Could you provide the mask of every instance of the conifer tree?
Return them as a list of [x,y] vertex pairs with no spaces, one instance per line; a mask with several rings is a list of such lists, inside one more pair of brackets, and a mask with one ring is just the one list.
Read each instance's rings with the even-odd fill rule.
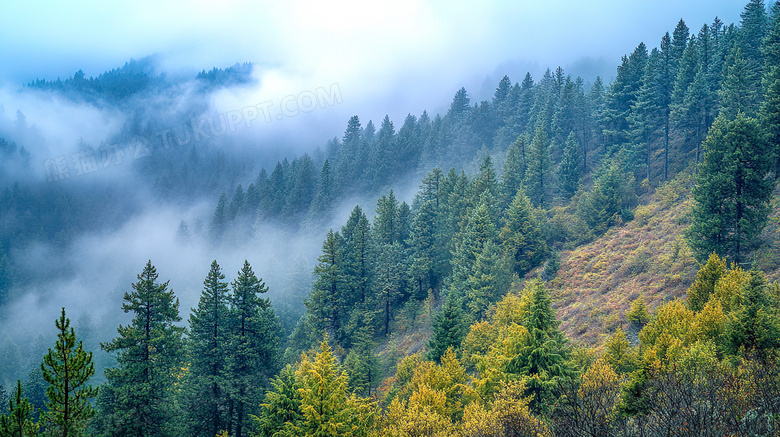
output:
[[546,202],[546,194],[548,189],[549,173],[551,165],[549,153],[549,141],[546,133],[543,128],[538,128],[531,143],[526,173],[525,186],[529,197],[536,206],[543,206]]
[[44,357],[41,367],[44,379],[49,385],[46,390],[47,401],[46,405],[47,411],[43,418],[44,427],[50,436],[75,437],[82,436],[89,420],[95,413],[88,400],[97,396],[97,389],[86,384],[95,371],[91,352],[84,351],[81,340],[77,344],[74,330],[70,325],[70,321],[65,315],[65,309],[62,308],[61,317],[54,322],[58,332],[54,350],[50,349]]
[[582,171],[580,152],[580,147],[573,132],[567,138],[563,148],[563,156],[558,171],[558,178],[561,190],[566,198],[571,197],[579,188]]
[[7,414],[0,414],[0,434],[4,437],[33,437],[38,436],[38,426],[33,420],[35,412],[34,408],[23,394],[21,380],[17,380],[17,385],[15,390],[8,402],[8,410]]
[[296,378],[295,369],[288,364],[271,382],[271,389],[266,394],[261,413],[255,420],[255,428],[259,429],[258,437],[278,437],[295,436],[288,433],[292,429],[298,429],[302,420],[301,405],[300,385]]
[[765,178],[771,170],[772,162],[767,157],[771,155],[757,122],[739,113],[733,121],[719,115],[706,140],[704,161],[700,166],[694,191],[693,223],[688,230],[688,240],[697,258],[702,260],[713,252],[734,262],[742,262],[754,241],[767,222],[768,204],[772,189],[772,180]]
[[538,410],[544,410],[559,382],[565,382],[573,373],[568,362],[569,351],[566,339],[559,327],[559,323],[552,308],[548,292],[540,280],[534,280],[527,284],[524,293],[528,293],[530,298],[530,306],[527,314],[522,324],[528,331],[529,336],[527,342],[520,346],[518,354],[509,360],[506,368],[508,372],[528,376],[527,383],[527,389],[529,394],[533,395],[532,406]]
[[476,258],[471,272],[468,276],[465,283],[465,305],[469,310],[472,317],[476,320],[480,320],[490,305],[498,300],[509,288],[511,281],[511,268],[507,264],[498,247],[492,241],[488,241]]
[[727,267],[723,259],[719,257],[716,253],[712,253],[705,264],[698,270],[695,281],[687,291],[687,303],[690,310],[696,312],[701,311],[705,306],[714,292],[717,281],[727,273]]
[[384,244],[378,247],[378,255],[376,261],[377,267],[375,273],[376,289],[375,301],[377,310],[380,316],[382,331],[385,336],[389,335],[389,326],[396,308],[406,294],[406,273],[408,269],[403,249],[399,242]]
[[735,47],[730,53],[726,60],[725,75],[719,94],[722,114],[730,120],[735,118],[740,113],[754,117],[759,108],[760,98],[760,79],[755,67],[749,64],[738,47]]
[[427,291],[437,287],[443,273],[443,263],[439,251],[439,237],[436,206],[432,201],[428,200],[423,203],[413,221],[410,233],[410,239],[409,243],[411,256],[411,261],[409,273],[415,290],[416,297],[421,300],[427,296]]
[[305,303],[307,309],[312,316],[312,321],[317,329],[326,332],[333,338],[339,339],[342,331],[343,320],[342,313],[344,295],[343,270],[341,242],[342,238],[339,233],[330,230],[323,243],[322,253],[318,258],[319,263],[315,266],[314,273],[315,279],[310,297]]
[[453,254],[452,263],[453,270],[447,283],[450,294],[462,300],[468,275],[472,273],[477,254],[482,252],[487,242],[495,242],[498,235],[494,225],[490,217],[487,205],[482,203],[472,211],[458,236],[459,241]]
[[106,406],[107,410],[99,413],[109,428],[105,431],[110,435],[135,436],[141,437],[164,436],[172,434],[172,422],[177,413],[174,402],[172,387],[181,366],[182,336],[184,329],[174,324],[181,320],[178,309],[179,303],[173,292],[168,289],[168,282],[157,283],[158,273],[149,260],[135,283],[131,284],[133,291],[124,293],[122,309],[126,312],[132,312],[134,316],[130,324],[118,326],[119,336],[108,343],[100,344],[108,352],[116,352],[117,367],[105,370],[110,390],[114,398],[113,403]]
[[267,387],[270,379],[279,369],[279,354],[281,326],[273,310],[269,299],[260,297],[269,290],[263,281],[257,277],[249,263],[246,260],[237,277],[232,283],[232,293],[229,298],[231,315],[230,350],[227,361],[227,377],[230,382],[231,421],[227,428],[228,433],[237,437],[247,434],[245,430],[250,413],[257,409],[262,393]]
[[374,220],[374,233],[377,244],[391,244],[398,241],[400,235],[399,212],[399,204],[391,189],[388,196],[382,196],[378,201],[376,211],[377,215]]
[[728,335],[728,351],[732,354],[746,354],[753,352],[764,358],[771,356],[773,349],[780,348],[780,319],[776,309],[772,307],[772,301],[767,292],[767,282],[762,272],[754,271],[749,274],[748,280],[744,283],[741,291],[743,302],[742,307],[735,312],[730,320],[726,331]]
[[447,298],[442,311],[436,315],[433,321],[433,334],[428,344],[428,358],[438,362],[448,349],[460,350],[460,346],[466,334],[466,323],[461,301],[453,295],[451,293]]
[[368,297],[372,294],[370,281],[372,276],[374,246],[367,217],[359,206],[355,206],[349,218],[341,231],[343,247],[342,251],[343,255],[342,260],[344,285],[350,290],[345,293],[346,300],[344,304],[350,309],[357,303],[364,303]]
[[526,168],[526,159],[525,155],[526,151],[526,136],[520,135],[509,147],[507,151],[506,158],[502,171],[501,180],[502,180],[501,187],[502,199],[501,206],[502,210],[509,206],[520,188],[525,178]]
[[228,384],[226,377],[225,362],[230,353],[228,331],[230,324],[230,318],[228,310],[228,283],[224,281],[225,277],[218,263],[214,260],[204,281],[204,286],[197,308],[193,309],[189,319],[190,331],[187,346],[190,363],[189,368],[187,389],[185,393],[188,417],[187,422],[188,434],[192,436],[214,436],[227,427],[228,420],[225,416]]
[[344,361],[344,366],[347,371],[349,376],[348,380],[350,389],[355,393],[367,397],[371,395],[371,391],[378,383],[380,379],[379,358],[374,351],[376,345],[373,339],[374,335],[374,330],[371,324],[370,315],[364,313],[365,318],[363,326],[360,327],[354,337],[353,346]]
[[329,160],[326,159],[324,163],[320,174],[316,193],[312,201],[309,213],[310,219],[320,219],[320,215],[327,213],[330,209],[335,198],[336,192],[336,187],[333,174]]
[[504,253],[510,261],[511,266],[518,275],[523,276],[542,261],[546,255],[547,247],[539,231],[530,201],[521,188],[517,193],[507,213],[506,223],[502,229],[499,238],[502,243]]
[[358,437],[368,436],[374,423],[375,407],[368,401],[348,394],[348,374],[342,370],[332,353],[326,339],[321,344],[320,351],[312,361],[305,355],[296,373],[296,379],[299,383],[301,419],[297,425],[292,424],[287,428],[290,433],[282,435],[322,437],[333,436]]

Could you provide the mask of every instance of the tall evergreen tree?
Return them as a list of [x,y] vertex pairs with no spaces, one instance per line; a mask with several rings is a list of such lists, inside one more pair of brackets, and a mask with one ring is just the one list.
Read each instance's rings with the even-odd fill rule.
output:
[[54,350],[50,349],[44,357],[41,367],[44,378],[49,385],[46,390],[46,395],[48,399],[46,403],[47,411],[43,417],[44,427],[49,435],[67,437],[76,437],[84,435],[87,423],[95,413],[88,400],[97,396],[97,389],[87,384],[90,378],[95,372],[92,353],[84,351],[82,341],[76,342],[76,336],[74,330],[70,325],[70,321],[65,315],[65,309],[62,308],[61,317],[54,322],[58,332]]
[[548,292],[540,280],[532,280],[523,291],[529,295],[530,306],[522,324],[528,331],[528,341],[521,346],[517,354],[508,361],[506,369],[509,372],[528,376],[527,383],[527,392],[533,396],[531,405],[538,410],[545,410],[560,382],[565,382],[573,373],[568,362],[569,352],[566,339],[559,327],[559,322],[552,307]]
[[768,213],[768,204],[772,189],[772,181],[766,178],[772,167],[767,144],[755,120],[739,114],[732,121],[721,115],[715,122],[706,140],[704,162],[700,165],[694,194],[693,221],[688,231],[688,240],[698,259],[702,261],[713,252],[734,262],[743,262],[754,240],[766,224]]
[[501,183],[502,202],[501,203],[502,209],[508,207],[524,180],[526,172],[526,136],[520,135],[508,148],[504,165],[502,170]]
[[410,233],[410,239],[409,243],[411,256],[411,261],[409,273],[415,289],[415,296],[422,301],[427,295],[427,290],[437,288],[442,276],[443,270],[440,248],[440,236],[438,228],[437,217],[438,212],[434,203],[429,200],[423,203],[413,221]]
[[172,387],[181,366],[182,336],[184,329],[174,324],[181,321],[178,309],[179,303],[173,292],[168,289],[168,282],[157,283],[158,273],[149,260],[137,278],[137,282],[132,284],[133,291],[124,293],[122,309],[125,313],[132,312],[134,316],[130,324],[118,326],[119,337],[100,345],[106,352],[116,352],[117,367],[105,370],[110,392],[115,398],[112,405],[107,405],[107,410],[99,413],[108,425],[107,434],[117,436],[135,436],[142,437],[172,435],[172,423],[177,414],[174,402]]
[[545,205],[549,179],[549,174],[551,165],[549,153],[549,141],[546,133],[543,128],[538,128],[532,142],[531,142],[526,173],[525,186],[527,190],[529,197],[536,206]]
[[739,48],[734,48],[726,59],[725,76],[719,94],[721,106],[721,113],[732,119],[740,112],[754,117],[759,107],[760,97],[760,80],[756,69],[747,62]]
[[342,314],[344,294],[342,250],[341,235],[330,230],[327,234],[322,247],[322,253],[318,258],[318,263],[314,269],[315,280],[312,286],[312,292],[305,304],[312,317],[314,325],[318,330],[328,333],[331,338],[340,339],[345,317]]
[[582,170],[580,152],[580,147],[574,134],[572,131],[564,143],[562,159],[558,169],[558,177],[560,188],[566,198],[573,196],[575,192],[579,189]]
[[230,348],[227,363],[227,373],[230,384],[230,403],[229,412],[232,419],[227,428],[228,433],[237,437],[247,434],[245,428],[248,422],[249,414],[258,408],[264,390],[268,387],[270,379],[279,370],[279,353],[281,330],[281,325],[273,310],[269,299],[260,297],[269,290],[263,281],[257,277],[249,263],[245,261],[237,277],[232,283],[232,293],[229,300],[231,317]]
[[433,334],[428,344],[428,358],[438,362],[449,348],[459,351],[461,343],[465,337],[466,333],[466,323],[461,301],[451,293],[447,298],[441,312],[434,317],[433,324]]
[[530,201],[521,188],[517,193],[507,213],[506,223],[502,229],[498,239],[502,242],[504,253],[509,260],[513,269],[518,275],[522,276],[543,261],[547,251],[547,246],[539,230]]
[[377,244],[391,244],[399,240],[400,235],[399,212],[399,204],[391,189],[388,196],[383,195],[377,202],[376,214],[373,227]]
[[228,310],[228,283],[224,281],[225,277],[218,263],[214,260],[204,281],[204,286],[197,308],[193,309],[189,319],[190,333],[186,344],[190,363],[187,378],[187,387],[185,391],[187,412],[187,434],[193,436],[213,436],[225,429],[229,420],[226,416],[228,382],[225,372],[226,358],[230,355],[228,331],[230,322]]
[[16,388],[8,402],[8,410],[7,414],[0,414],[0,434],[4,437],[33,437],[38,436],[38,426],[33,420],[34,412],[34,408],[23,395],[21,380],[17,380]]

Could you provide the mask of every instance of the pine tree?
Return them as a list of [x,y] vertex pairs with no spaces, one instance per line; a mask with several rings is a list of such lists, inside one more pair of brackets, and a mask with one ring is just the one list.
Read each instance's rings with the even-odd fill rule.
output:
[[772,180],[765,178],[771,169],[770,151],[756,121],[739,113],[731,122],[723,116],[719,116],[712,128],[705,143],[705,157],[697,175],[697,184],[694,190],[693,222],[687,232],[689,243],[694,250],[697,259],[702,260],[713,252],[734,262],[743,261],[755,239],[767,223],[768,205],[772,189]]
[[501,204],[502,210],[508,207],[514,198],[518,190],[521,186],[525,178],[526,168],[526,136],[520,135],[510,146],[507,151],[506,157],[501,177],[502,181],[501,186],[502,200]]
[[460,121],[470,112],[471,108],[470,101],[467,91],[462,86],[456,93],[451,103],[450,108],[447,114],[448,117],[453,119],[456,121]]
[[378,246],[378,255],[376,259],[375,281],[376,285],[376,308],[381,317],[381,324],[384,336],[389,335],[389,326],[397,305],[401,302],[402,297],[406,294],[406,273],[408,269],[403,249],[399,242]]
[[580,179],[582,172],[580,153],[580,147],[573,132],[567,138],[563,148],[563,156],[558,171],[558,178],[561,190],[566,198],[573,196],[575,192],[579,189]]
[[705,306],[709,300],[711,295],[715,292],[715,287],[719,279],[725,275],[727,271],[727,267],[724,260],[715,253],[711,253],[705,265],[698,270],[695,281],[687,291],[687,302],[689,309],[695,312],[701,311]]
[[325,214],[330,210],[336,195],[336,187],[331,167],[329,160],[325,159],[320,175],[316,193],[312,201],[309,213],[309,219],[323,220],[321,216]]
[[732,354],[746,354],[753,352],[764,358],[772,355],[772,350],[780,347],[780,321],[776,309],[772,309],[772,301],[767,292],[767,282],[762,272],[754,271],[749,274],[748,280],[744,283],[741,291],[743,302],[742,307],[734,313],[726,330],[728,337],[728,351]]
[[428,358],[438,362],[448,349],[460,350],[460,346],[466,334],[466,324],[461,301],[451,294],[447,298],[443,308],[441,312],[435,316],[433,323],[433,334],[428,344]]
[[266,394],[265,401],[262,405],[262,412],[255,421],[255,428],[259,428],[259,437],[284,437],[291,434],[285,433],[291,429],[299,429],[302,419],[300,385],[296,378],[295,369],[288,364],[271,382],[271,389]]
[[531,142],[526,173],[525,185],[529,197],[536,206],[540,206],[546,203],[547,184],[551,165],[549,153],[549,141],[546,133],[543,128],[538,128],[532,142]]
[[342,228],[341,232],[343,245],[342,254],[343,275],[344,285],[350,290],[345,293],[346,300],[344,304],[348,311],[358,303],[364,303],[371,294],[371,282],[373,263],[373,254],[374,248],[368,219],[359,206],[355,206],[347,222]]
[[547,247],[539,231],[530,201],[521,188],[517,193],[507,213],[506,225],[502,228],[499,236],[505,255],[510,261],[512,268],[521,277],[542,261],[546,255]]
[[48,399],[46,403],[47,412],[43,417],[44,427],[51,436],[74,437],[83,435],[88,422],[95,412],[88,400],[97,396],[97,389],[86,384],[95,371],[91,352],[84,351],[82,341],[77,342],[74,330],[70,325],[70,321],[65,315],[65,309],[62,308],[61,317],[55,321],[55,325],[58,330],[57,339],[54,350],[50,349],[44,357],[41,367],[43,373],[43,377],[49,385],[46,390],[46,395]]
[[339,164],[337,168],[337,173],[340,179],[339,185],[346,188],[356,188],[353,182],[362,175],[362,167],[364,163],[358,161],[359,153],[363,139],[362,136],[362,127],[358,116],[355,115],[350,118],[341,143],[342,145],[340,149]]
[[527,375],[527,392],[533,396],[531,405],[538,410],[544,410],[552,398],[552,394],[557,387],[559,382],[565,382],[573,373],[568,362],[569,351],[566,339],[559,327],[559,323],[552,308],[548,293],[541,281],[534,280],[527,284],[524,292],[530,296],[530,305],[529,310],[522,324],[528,331],[528,340],[526,344],[520,346],[519,353],[508,361],[506,368],[509,373]]
[[228,422],[225,413],[228,383],[225,373],[225,361],[230,351],[228,344],[229,315],[228,310],[228,283],[224,281],[225,276],[215,259],[204,281],[204,286],[197,308],[193,309],[189,319],[190,331],[187,346],[190,362],[186,394],[188,436],[214,436],[224,429]]
[[629,122],[631,113],[643,83],[643,75],[648,58],[647,48],[644,43],[640,43],[629,57],[623,56],[621,64],[618,68],[616,77],[605,97],[605,105],[601,120],[603,130],[605,151],[610,156],[617,152],[629,142],[630,126]]
[[116,352],[117,367],[105,370],[110,392],[115,396],[113,404],[106,406],[107,410],[99,413],[110,428],[106,430],[109,435],[146,437],[170,435],[173,420],[177,413],[174,403],[172,387],[181,366],[182,336],[184,329],[174,324],[181,320],[178,309],[179,303],[173,292],[168,290],[168,282],[157,283],[158,273],[149,260],[135,283],[131,284],[133,291],[124,293],[122,309],[125,313],[132,312],[134,316],[130,324],[118,327],[119,337],[100,345],[106,352]]
[[763,0],[750,0],[741,14],[741,19],[738,42],[742,52],[749,63],[753,64],[751,68],[757,68],[759,73],[763,63],[761,48],[762,43],[768,30],[768,23],[765,4]]
[[374,351],[376,345],[373,339],[374,335],[374,330],[370,320],[365,320],[363,325],[358,329],[353,342],[353,346],[343,362],[349,376],[349,386],[352,391],[363,396],[370,396],[373,388],[378,385],[380,378],[380,365],[379,358]]
[[473,210],[456,238],[458,241],[452,259],[453,273],[448,277],[447,286],[450,294],[461,300],[464,296],[465,286],[468,276],[472,272],[477,255],[482,252],[487,242],[495,242],[498,234],[490,217],[487,204],[481,203],[477,208]]
[[395,175],[391,173],[395,167],[394,162],[396,150],[397,138],[393,124],[388,115],[386,115],[379,130],[371,158],[371,163],[369,167],[371,174],[372,187],[376,189],[380,188],[392,180]]
[[219,197],[218,202],[209,225],[209,236],[213,242],[220,242],[225,229],[226,224],[228,220],[228,199],[226,193],[222,192]]
[[780,67],[776,66],[770,69],[764,79],[765,94],[763,103],[759,115],[759,119],[762,125],[765,130],[769,148],[775,158],[774,169],[775,179],[780,178]]
[[438,286],[443,274],[443,263],[439,251],[440,245],[437,218],[437,210],[435,204],[429,200],[423,203],[413,221],[410,233],[410,239],[409,243],[411,256],[411,261],[409,273],[415,289],[416,297],[421,300],[427,296],[428,289],[433,289]]
[[734,119],[740,112],[753,117],[759,108],[760,96],[760,77],[757,73],[755,66],[751,66],[749,62],[744,58],[740,49],[735,47],[726,59],[725,74],[722,87],[719,92],[721,111],[728,119]]
[[465,283],[465,305],[470,311],[470,315],[476,320],[480,320],[490,305],[498,300],[509,288],[511,281],[511,268],[502,256],[500,250],[492,241],[488,241],[476,258],[471,272],[468,276]]
[[33,437],[38,436],[38,426],[33,420],[34,412],[34,408],[23,395],[21,380],[17,380],[17,385],[15,390],[8,402],[8,414],[0,414],[0,434],[4,437]]
[[597,172],[592,190],[581,197],[577,206],[577,213],[596,234],[601,234],[614,225],[629,220],[632,216],[630,210],[636,201],[636,195],[633,188],[634,180],[632,175],[623,171],[621,162],[617,160],[604,162]]
[[232,419],[227,428],[228,433],[237,437],[247,435],[244,429],[248,422],[249,414],[256,410],[260,402],[260,397],[269,384],[270,379],[279,369],[279,354],[281,326],[273,310],[269,299],[260,296],[268,291],[262,279],[258,279],[249,263],[246,260],[237,277],[232,283],[232,293],[229,297],[231,318],[229,352],[227,362],[227,378],[230,382],[230,415]]
[[375,407],[367,400],[348,394],[348,374],[341,369],[332,353],[326,338],[321,345],[320,351],[312,361],[305,355],[296,374],[296,379],[299,383],[301,420],[297,424],[286,425],[287,431],[284,435],[322,437],[336,436],[355,437],[368,436],[374,423]]
[[333,338],[339,339],[342,331],[343,320],[342,313],[344,295],[343,268],[341,242],[342,238],[339,233],[335,233],[330,229],[323,243],[322,251],[314,270],[315,279],[310,297],[305,303],[308,311],[311,315],[313,324],[318,330],[326,332]]
[[399,212],[399,204],[391,189],[388,196],[382,196],[378,201],[376,210],[377,216],[375,216],[373,228],[377,244],[391,244],[399,240],[400,235]]

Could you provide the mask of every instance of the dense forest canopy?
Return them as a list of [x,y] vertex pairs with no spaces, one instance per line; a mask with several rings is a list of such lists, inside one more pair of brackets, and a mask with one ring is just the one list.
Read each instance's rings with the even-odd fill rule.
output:
[[[78,153],[47,159],[43,181],[24,176],[40,139],[21,111],[0,139],[0,278],[0,436],[236,436],[775,435],[780,425],[780,298],[778,242],[780,151],[780,4],[750,0],[736,25],[715,20],[693,29],[682,19],[655,42],[641,42],[621,59],[613,79],[573,77],[561,67],[498,82],[491,97],[478,101],[462,86],[444,112],[409,113],[403,120],[348,118],[343,134],[323,142],[315,151],[284,155],[250,148],[227,154],[229,114],[202,115],[214,93],[243,89],[255,79],[251,62],[187,76],[160,74],[149,57],[88,79],[81,70],[65,80],[35,79],[20,90],[125,114],[117,132],[101,145],[82,140]],[[156,261],[141,253],[138,272],[86,272],[80,254],[84,227],[100,235],[118,227],[132,235],[127,216],[166,222],[175,237],[151,236],[156,244],[174,246]],[[92,298],[115,305],[104,314],[85,310],[72,325],[73,308],[62,308],[59,318],[36,338],[16,331],[12,312],[59,296],[47,287],[64,277],[108,287]],[[181,279],[166,271],[170,256],[200,262]],[[87,173],[111,182],[108,166],[130,175],[121,182],[93,184]],[[311,102],[326,106],[341,97],[331,88]],[[149,198],[164,212],[149,213]],[[100,253],[111,263],[111,248]]]

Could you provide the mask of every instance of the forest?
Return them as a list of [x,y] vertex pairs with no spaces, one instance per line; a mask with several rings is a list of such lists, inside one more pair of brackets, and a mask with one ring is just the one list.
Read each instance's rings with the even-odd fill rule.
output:
[[[560,67],[516,82],[504,75],[490,99],[474,102],[465,88],[457,89],[445,114],[408,114],[398,128],[388,116],[376,124],[352,115],[342,135],[328,140],[312,153],[256,158],[223,152],[216,137],[212,143],[166,147],[164,137],[151,142],[154,157],[132,168],[149,185],[134,198],[121,187],[0,178],[0,308],[21,300],[29,285],[76,272],[75,260],[38,271],[21,257],[29,241],[44,241],[63,252],[73,247],[85,219],[96,232],[119,226],[129,211],[140,211],[143,196],[179,206],[207,198],[208,214],[182,217],[175,235],[182,252],[204,244],[210,254],[248,244],[281,247],[290,236],[316,240],[316,260],[281,266],[219,259],[197,268],[198,297],[188,310],[170,285],[179,282],[150,258],[117,293],[111,316],[100,318],[64,306],[45,334],[26,344],[0,332],[0,436],[190,436],[194,437],[381,436],[780,436],[780,159],[780,2],[749,1],[735,25],[715,20],[692,31],[682,19],[654,44],[640,43],[621,59],[613,79],[571,77]],[[34,80],[22,89],[131,113],[116,141],[150,134],[179,118],[154,119],[149,98],[158,94],[192,100],[176,117],[193,120],[206,92],[251,82],[252,63],[205,71],[185,80],[197,91],[184,91],[184,79],[155,73],[145,58],[89,79],[80,71],[67,80]],[[0,166],[31,166],[29,145],[0,137]],[[94,210],[94,198],[113,207]],[[18,129],[29,129],[18,112]]]

